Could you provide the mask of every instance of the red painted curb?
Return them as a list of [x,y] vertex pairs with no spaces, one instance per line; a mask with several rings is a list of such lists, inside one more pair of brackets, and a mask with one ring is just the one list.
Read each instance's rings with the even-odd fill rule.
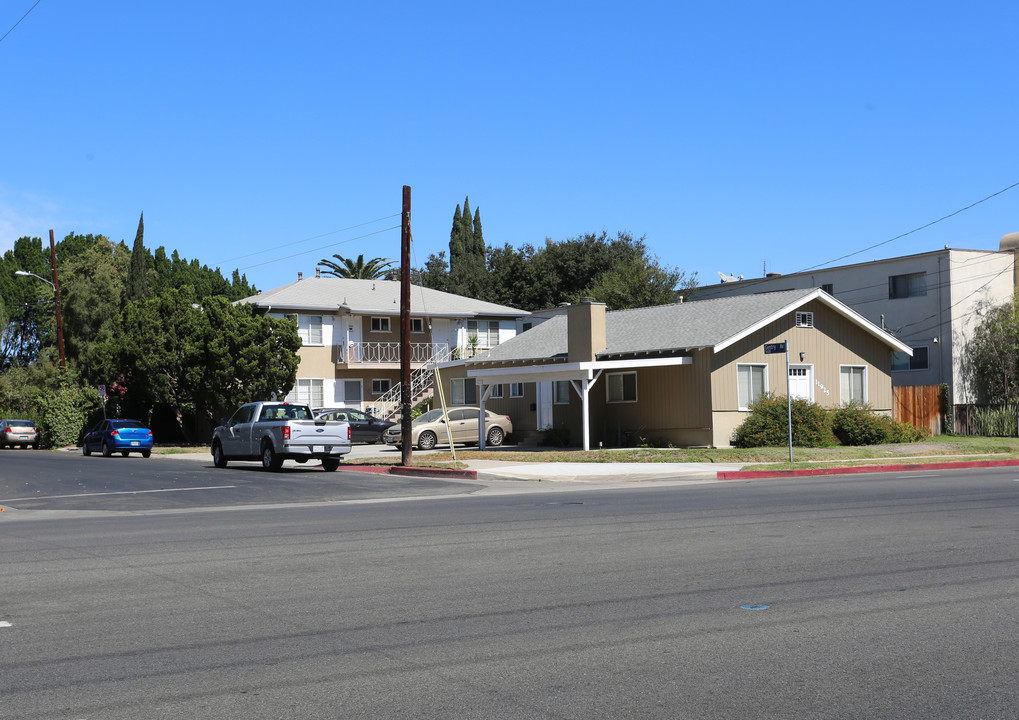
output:
[[846,474],[879,473],[922,470],[927,469],[962,469],[966,468],[1019,466],[1019,460],[1011,459],[1007,460],[965,461],[918,464],[905,464],[849,467],[791,470],[759,471],[721,471],[717,473],[717,479],[724,480],[811,476]]

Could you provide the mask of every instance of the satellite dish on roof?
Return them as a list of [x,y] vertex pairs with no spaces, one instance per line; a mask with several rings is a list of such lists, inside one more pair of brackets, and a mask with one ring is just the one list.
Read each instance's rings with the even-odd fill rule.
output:
[[721,279],[721,283],[737,282],[743,280],[743,275],[736,276],[734,275],[726,275],[719,271],[718,274]]

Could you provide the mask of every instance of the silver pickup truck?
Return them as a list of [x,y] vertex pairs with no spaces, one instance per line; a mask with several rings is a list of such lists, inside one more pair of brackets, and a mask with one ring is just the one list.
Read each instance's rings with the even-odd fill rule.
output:
[[284,402],[254,402],[243,405],[228,419],[215,429],[211,449],[214,465],[218,468],[226,467],[229,460],[260,460],[266,470],[279,470],[286,459],[293,459],[300,463],[319,458],[325,471],[330,472],[337,470],[343,455],[351,452],[351,431],[347,422],[316,420],[309,406]]

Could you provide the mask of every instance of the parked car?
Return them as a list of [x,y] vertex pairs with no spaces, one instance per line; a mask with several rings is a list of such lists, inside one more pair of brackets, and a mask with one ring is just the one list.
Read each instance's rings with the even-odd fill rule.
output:
[[[477,444],[479,437],[478,419],[480,411],[479,407],[455,407],[447,409],[448,421],[448,431],[445,418],[441,408],[426,412],[412,422],[412,430],[411,445],[421,450],[430,450],[438,444],[448,445],[451,434],[453,443]],[[486,410],[486,446],[499,446],[512,431],[512,422],[509,417]],[[402,430],[398,424],[386,430],[385,439],[388,444],[402,446]]]
[[395,422],[380,420],[370,414],[357,409],[347,408],[329,408],[316,410],[316,418],[330,420],[347,422],[351,429],[351,438],[353,442],[362,442],[373,444],[383,441],[383,435],[387,429],[396,424]]
[[5,419],[0,422],[0,449],[8,446],[12,447],[16,445],[26,448],[30,446],[37,450],[40,446],[40,432],[32,421],[19,419]]
[[320,460],[325,471],[333,473],[339,466],[343,455],[351,452],[351,431],[348,423],[315,418],[309,406],[287,402],[268,401],[248,403],[237,409],[229,419],[224,418],[214,432],[211,449],[215,468],[225,468],[230,460],[261,460],[264,470],[279,471],[285,460],[292,459],[302,464],[312,459]]
[[154,440],[152,431],[139,421],[131,419],[107,419],[102,421],[86,434],[83,441],[82,449],[83,455],[88,456],[94,451],[101,452],[104,457],[109,457],[115,452],[120,452],[123,457],[127,457],[131,452],[137,452],[146,458],[150,457]]

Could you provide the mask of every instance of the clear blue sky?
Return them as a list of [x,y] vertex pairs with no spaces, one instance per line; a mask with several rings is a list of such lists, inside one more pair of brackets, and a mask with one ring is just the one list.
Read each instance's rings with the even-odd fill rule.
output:
[[[1019,182],[1019,61],[1015,52],[1019,10],[1017,2],[626,2],[411,3],[263,2],[4,0],[1,5],[0,72],[0,253],[20,237],[96,233],[132,244],[140,212],[144,212],[146,247],[164,246],[229,273],[239,267],[262,290],[289,283],[331,255],[399,258],[401,186],[412,186],[413,265],[447,247],[453,210],[469,194],[490,245],[538,243],[602,231],[642,234],[660,262],[717,283],[717,270],[756,278],[766,269],[788,273],[832,260],[920,227]],[[852,262],[952,247],[995,249],[1002,234],[1019,231],[1018,186],[936,225],[841,262]]]

